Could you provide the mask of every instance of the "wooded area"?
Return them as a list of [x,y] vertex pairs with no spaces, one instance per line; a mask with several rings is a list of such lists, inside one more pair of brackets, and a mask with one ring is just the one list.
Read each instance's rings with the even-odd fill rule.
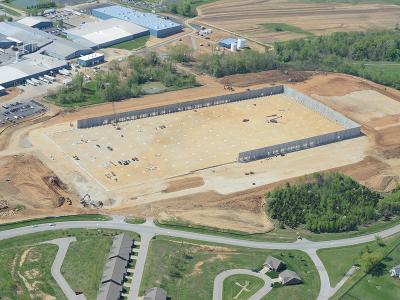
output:
[[273,50],[268,50],[262,54],[252,50],[246,50],[235,53],[222,53],[203,54],[199,61],[200,70],[216,77],[221,77],[232,74],[253,72],[276,69],[314,70],[340,72],[358,76],[400,89],[400,75],[391,77],[384,76],[381,72],[372,72],[365,67],[366,62],[400,63],[400,30],[397,26],[394,30],[359,32],[339,32],[324,36],[312,37],[284,42],[275,43]]
[[342,174],[335,173],[322,174],[318,173],[314,175],[312,182],[295,185],[288,184],[283,187],[277,187],[273,191],[266,194],[266,201],[267,213],[273,218],[278,220],[282,226],[286,225],[292,228],[305,224],[306,228],[313,232],[341,232],[345,231],[356,230],[358,225],[365,225],[382,217],[388,218],[392,216],[400,214],[400,190],[395,191],[385,197],[359,184],[349,177]]

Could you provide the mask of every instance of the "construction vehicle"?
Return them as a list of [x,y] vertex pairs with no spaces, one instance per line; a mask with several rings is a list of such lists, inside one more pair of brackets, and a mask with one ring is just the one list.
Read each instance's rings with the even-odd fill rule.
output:
[[79,161],[77,160],[80,160],[80,158],[75,154],[72,156],[75,160]]
[[96,208],[100,208],[103,207],[103,202],[99,201],[92,200],[90,195],[87,192],[80,200],[80,204],[81,204],[85,207],[89,207],[91,206]]

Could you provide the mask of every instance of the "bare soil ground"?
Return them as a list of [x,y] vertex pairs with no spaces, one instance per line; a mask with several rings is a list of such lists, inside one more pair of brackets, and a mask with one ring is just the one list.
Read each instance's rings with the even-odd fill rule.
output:
[[393,28],[398,22],[398,17],[400,13],[400,7],[395,5],[362,3],[358,4],[330,3],[301,3],[301,1],[275,0],[268,1],[250,0],[221,0],[216,2],[199,7],[199,17],[196,21],[206,24],[210,24],[223,29],[229,30],[235,33],[267,43],[303,37],[306,35],[297,33],[284,31],[269,31],[259,26],[260,24],[269,23],[285,23],[296,26],[307,32],[319,35],[325,34],[337,31],[363,31],[368,29],[389,28]]
[[[21,204],[25,206],[25,210],[15,216],[18,218],[27,215],[31,215],[37,213],[49,211],[52,209],[56,210],[62,206],[68,205],[62,201],[62,197],[73,199],[76,206],[77,195],[71,190],[50,170],[39,160],[30,154],[22,154],[18,155],[2,157],[0,161],[0,200],[6,200],[9,206],[9,210],[2,211],[0,219],[4,219],[8,216],[14,216],[12,210],[16,205]],[[57,210],[59,214],[61,209]]]
[[[113,113],[111,104],[104,104],[75,111],[69,111],[43,123],[40,128],[31,130],[28,134],[19,134],[30,127],[16,129],[13,133],[13,137],[28,139],[32,144],[31,152],[43,162],[45,167],[55,171],[58,177],[71,189],[75,188],[80,194],[89,190],[110,197],[115,205],[102,211],[128,215],[153,216],[165,219],[178,218],[197,224],[253,232],[266,231],[273,228],[272,222],[266,217],[263,205],[263,196],[266,191],[283,182],[302,180],[302,175],[317,171],[332,170],[342,171],[375,190],[388,191],[398,184],[400,172],[400,140],[398,139],[400,127],[400,113],[396,113],[397,107],[396,101],[400,101],[400,92],[351,76],[339,74],[312,74],[304,82],[290,83],[294,88],[323,102],[346,115],[360,121],[366,137],[316,148],[269,160],[265,160],[254,163],[229,165],[198,172],[189,176],[179,177],[154,183],[146,183],[135,189],[119,189],[112,192],[103,189],[95,184],[92,177],[82,170],[72,158],[63,154],[58,155],[56,146],[42,148],[47,142],[41,137],[43,132],[48,130],[48,126],[60,129],[80,118]],[[223,87],[223,83],[206,77],[206,85],[202,87],[140,98],[117,103],[117,111],[123,111],[229,93]],[[18,218],[27,218],[38,215],[51,215],[81,211],[74,205],[54,209],[54,200],[48,197],[45,202],[41,202],[42,195],[26,184],[31,203],[44,208],[24,211]],[[288,78],[279,74],[249,74],[243,79],[238,77],[230,79],[232,84],[237,83],[236,91],[242,91],[246,89],[282,83],[288,84]],[[348,102],[358,103],[349,112],[346,95],[350,95]],[[33,182],[40,182],[41,187],[47,189],[41,178],[47,175],[41,175]],[[20,143],[12,141],[13,152],[26,150],[14,146]],[[366,106],[374,109],[373,113],[365,115]],[[255,175],[246,176],[244,172],[255,171]],[[10,150],[8,145],[0,155]],[[30,161],[25,163],[27,169],[31,165]],[[395,109],[387,109],[387,105]]]

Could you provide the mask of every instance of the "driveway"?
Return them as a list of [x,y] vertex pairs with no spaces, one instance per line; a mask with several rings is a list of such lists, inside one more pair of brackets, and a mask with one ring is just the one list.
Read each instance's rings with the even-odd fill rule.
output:
[[272,283],[271,278],[264,274],[259,273],[255,272],[245,269],[233,269],[225,271],[218,274],[215,279],[214,282],[213,296],[213,300],[222,300],[223,292],[223,283],[225,279],[233,275],[248,275],[258,277],[264,281],[264,286],[260,289],[251,297],[247,300],[259,300],[272,290],[271,283]]

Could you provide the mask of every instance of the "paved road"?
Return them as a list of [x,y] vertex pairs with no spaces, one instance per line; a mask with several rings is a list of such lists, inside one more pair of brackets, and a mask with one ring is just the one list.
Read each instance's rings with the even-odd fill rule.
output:
[[147,255],[148,251],[149,244],[154,235],[155,234],[148,233],[146,234],[141,234],[141,243],[140,245],[138,257],[135,265],[133,278],[130,289],[128,297],[128,300],[135,300],[138,298],[139,294],[140,285],[143,273]]
[[77,296],[70,286],[61,273],[61,268],[70,243],[76,241],[76,237],[72,237],[68,238],[60,238],[44,242],[47,243],[56,244],[59,248],[54,261],[51,268],[51,273],[68,300],[86,300],[86,298],[82,295]]
[[400,224],[380,232],[346,239],[328,241],[312,242],[307,240],[297,241],[293,243],[258,242],[259,241],[240,240],[232,238],[176,230],[157,227],[153,224],[148,222],[144,224],[128,224],[114,218],[113,220],[97,222],[93,221],[77,221],[56,223],[56,226],[50,226],[47,224],[40,225],[36,227],[23,227],[0,232],[0,240],[22,235],[53,230],[79,228],[86,228],[90,229],[97,228],[105,228],[110,229],[132,231],[136,232],[142,236],[151,235],[165,235],[202,241],[254,248],[265,249],[292,250],[300,250],[308,253],[317,267],[321,282],[321,289],[318,299],[328,299],[325,295],[329,295],[331,289],[329,279],[325,268],[316,254],[316,250],[324,248],[331,248],[354,245],[373,241],[377,235],[383,238],[390,236],[400,231]]
[[264,274],[259,273],[255,272],[245,269],[232,269],[230,270],[224,271],[218,274],[215,279],[214,282],[213,296],[213,300],[222,300],[223,292],[223,283],[226,278],[235,275],[248,275],[257,277],[261,279],[265,282],[264,286],[260,289],[251,297],[247,300],[259,300],[272,290],[271,284],[272,282],[270,277]]

